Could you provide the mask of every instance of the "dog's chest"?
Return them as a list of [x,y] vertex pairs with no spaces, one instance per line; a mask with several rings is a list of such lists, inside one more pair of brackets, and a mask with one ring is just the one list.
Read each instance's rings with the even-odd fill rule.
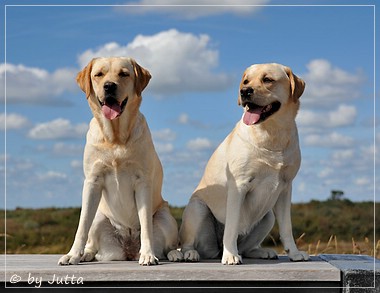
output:
[[116,148],[105,152],[104,151],[102,160],[98,163],[101,170],[101,175],[103,179],[103,183],[102,202],[99,208],[107,217],[125,227],[137,228],[139,224],[135,198],[135,188],[137,183],[143,178],[144,174],[142,169],[141,162],[133,159],[130,151],[124,148]]
[[103,198],[106,203],[107,209],[106,213],[108,217],[114,218],[124,226],[131,227],[137,226],[139,222],[138,219],[137,210],[135,202],[135,192],[134,192],[137,179],[136,173],[130,169],[114,168],[105,173],[104,178]]
[[298,160],[294,160],[294,158],[281,156],[272,156],[271,159],[260,160],[256,161],[255,165],[247,175],[245,179],[247,192],[244,200],[241,223],[245,227],[249,227],[251,223],[259,220],[266,215],[267,212],[273,208],[282,192],[288,189],[299,168]]

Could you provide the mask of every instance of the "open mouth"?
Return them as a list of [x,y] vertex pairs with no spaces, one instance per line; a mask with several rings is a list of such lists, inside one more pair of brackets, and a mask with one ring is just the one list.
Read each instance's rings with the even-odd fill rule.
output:
[[264,121],[280,109],[281,105],[281,103],[277,101],[272,103],[265,106],[261,106],[251,102],[247,102],[243,104],[243,107],[245,107],[245,112],[243,118],[243,122],[247,125],[252,125],[260,123]]
[[107,97],[102,103],[98,98],[99,103],[100,103],[103,115],[104,115],[107,119],[112,120],[120,116],[124,110],[126,105],[128,101],[128,97],[126,97],[120,104],[115,98],[111,97]]

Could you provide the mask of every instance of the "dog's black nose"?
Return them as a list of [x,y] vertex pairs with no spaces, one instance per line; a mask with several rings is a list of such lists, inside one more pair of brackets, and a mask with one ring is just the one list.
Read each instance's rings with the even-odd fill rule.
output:
[[105,82],[103,87],[106,93],[114,93],[116,91],[117,85],[113,82]]
[[254,91],[255,90],[251,87],[243,87],[240,91],[240,96],[243,98],[249,98],[253,95]]

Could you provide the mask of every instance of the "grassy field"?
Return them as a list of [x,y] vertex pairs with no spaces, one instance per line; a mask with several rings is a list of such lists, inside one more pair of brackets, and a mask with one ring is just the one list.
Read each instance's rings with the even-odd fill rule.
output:
[[[312,255],[323,253],[356,254],[366,254],[380,258],[380,219],[374,219],[374,204],[370,202],[353,202],[346,200],[329,200],[327,201],[314,201],[303,204],[294,204],[292,208],[293,233],[299,248],[307,251]],[[66,253],[71,247],[79,219],[80,208],[66,208],[26,209],[18,208],[6,212],[6,235],[5,231],[5,211],[1,210],[0,240],[3,254],[5,250],[5,237],[7,247],[6,252],[20,254],[28,253],[57,254]],[[264,246],[274,247],[279,253],[283,253],[283,249],[280,243],[277,224],[264,242]],[[183,208],[179,207],[171,207],[171,211],[180,226]],[[380,203],[376,203],[376,209],[380,210]]]

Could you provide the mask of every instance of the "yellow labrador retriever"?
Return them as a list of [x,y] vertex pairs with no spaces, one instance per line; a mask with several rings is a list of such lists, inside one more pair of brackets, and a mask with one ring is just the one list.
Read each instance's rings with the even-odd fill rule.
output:
[[74,242],[70,251],[59,260],[60,265],[77,264],[81,261],[104,260],[139,260],[139,265],[153,265],[158,263],[158,259],[167,258],[171,261],[182,260],[182,254],[176,250],[178,242],[178,234],[176,221],[171,215],[167,203],[161,196],[163,173],[160,161],[156,153],[146,121],[139,109],[142,100],[141,93],[151,78],[150,72],[138,65],[132,58],[115,57],[93,59],[77,76],[77,81],[80,87],[85,93],[94,117],[90,123],[84,154],[84,168],[85,178],[82,197],[82,208],[79,223]]
[[241,81],[238,102],[244,109],[242,118],[233,130],[216,150],[208,162],[202,179],[193,194],[184,212],[180,233],[180,241],[185,261],[197,261],[201,258],[217,258],[223,250],[222,263],[230,265],[242,263],[242,257],[255,258],[278,258],[274,250],[261,248],[260,245],[273,227],[276,215],[279,225],[281,239],[290,259],[294,261],[308,260],[308,254],[298,250],[293,239],[291,221],[291,196],[292,182],[300,166],[300,153],[295,119],[299,106],[299,99],[305,89],[304,81],[293,74],[290,68],[279,64],[257,64],[247,68]]

